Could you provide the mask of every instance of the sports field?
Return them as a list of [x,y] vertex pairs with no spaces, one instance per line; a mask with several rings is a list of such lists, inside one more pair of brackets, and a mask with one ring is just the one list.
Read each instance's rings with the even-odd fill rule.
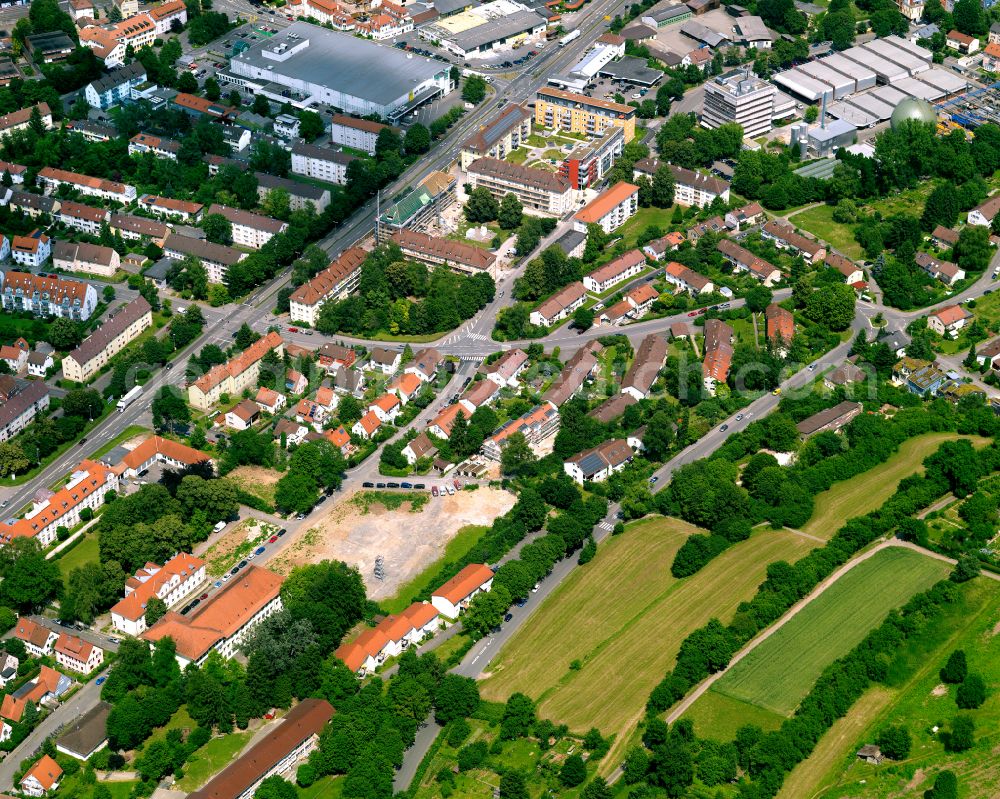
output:
[[669,573],[675,551],[695,528],[676,519],[662,518],[640,522],[602,546],[592,564],[577,570],[546,601],[505,647],[480,690],[486,699],[503,700],[517,690],[539,701],[539,715],[584,731],[595,725],[606,734],[628,730],[641,714],[650,692],[672,665],[681,642],[693,630],[715,617],[727,622],[740,602],[751,597],[763,578],[768,564],[781,559],[795,561],[815,545],[814,541],[786,531],[764,531],[726,551],[691,578],[676,580]]
[[829,664],[849,651],[894,608],[902,605],[913,595],[947,576],[951,568],[948,564],[907,549],[892,547],[880,551],[851,569],[727,672],[711,689],[733,699],[783,715],[790,715]]
[[[944,767],[953,770],[959,778],[961,797],[969,799],[995,799],[1000,793],[1000,764],[995,749],[1000,726],[1000,583],[981,577],[960,587],[960,601],[904,647],[903,652],[890,664],[888,686],[873,687],[822,738],[811,756],[794,768],[785,781],[777,799],[837,799],[848,796],[860,799],[873,799],[892,796],[920,797],[930,785],[936,772]],[[976,724],[976,744],[968,753],[946,754],[939,736],[932,733],[932,726],[948,722],[957,712],[953,690],[943,690],[937,673],[951,652],[960,648],[966,652],[970,670],[982,673],[991,692],[985,704],[974,712]],[[872,742],[878,730],[888,724],[906,724],[914,740],[909,759],[900,767],[874,767],[859,762],[854,754],[861,745]]]
[[[848,518],[863,515],[880,506],[894,493],[900,481],[913,473],[923,471],[922,461],[931,454],[945,441],[961,438],[957,434],[945,432],[927,434],[909,439],[900,446],[899,451],[883,464],[845,481],[836,483],[828,490],[817,495],[813,515],[802,531],[825,538],[830,538],[845,522]],[[962,436],[970,439],[977,448],[990,444],[991,439],[974,436]]]

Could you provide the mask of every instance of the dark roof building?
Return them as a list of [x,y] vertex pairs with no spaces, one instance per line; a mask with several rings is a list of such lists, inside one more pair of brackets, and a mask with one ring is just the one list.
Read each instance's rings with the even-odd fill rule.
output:
[[863,406],[856,402],[844,401],[833,407],[819,412],[797,424],[797,429],[803,436],[807,437],[820,432],[838,430],[847,424],[862,412]]
[[107,742],[106,723],[112,706],[106,702],[101,701],[89,711],[70,723],[71,724],[56,741],[56,749],[79,760],[86,760],[92,755],[106,746]]

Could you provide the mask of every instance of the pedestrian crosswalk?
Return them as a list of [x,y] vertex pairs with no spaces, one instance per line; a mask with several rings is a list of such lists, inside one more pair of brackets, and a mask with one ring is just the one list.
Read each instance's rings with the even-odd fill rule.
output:
[[603,521],[598,524],[598,528],[609,532],[613,531],[614,527],[609,521]]

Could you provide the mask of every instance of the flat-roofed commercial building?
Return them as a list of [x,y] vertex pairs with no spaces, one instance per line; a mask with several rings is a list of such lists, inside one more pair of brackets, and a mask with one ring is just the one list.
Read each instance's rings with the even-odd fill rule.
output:
[[296,22],[270,38],[263,39],[230,60],[230,72],[219,73],[222,80],[253,90],[279,102],[289,102],[294,106],[305,108],[320,104],[329,105],[358,116],[377,114],[384,119],[396,120],[433,98],[449,93],[453,89],[449,63],[427,58],[418,58],[397,49],[304,22]]
[[488,157],[476,160],[467,169],[468,182],[472,188],[485,187],[500,202],[507,193],[513,193],[525,209],[531,212],[561,217],[573,208],[573,189],[566,178],[543,169],[528,167]]
[[547,21],[540,13],[512,0],[495,0],[434,22],[421,28],[420,37],[430,41],[440,42],[440,46],[462,58],[485,57],[500,49],[534,38],[543,36],[547,27]]
[[767,133],[771,130],[777,88],[747,71],[737,70],[717,77],[705,84],[705,94],[701,125],[707,128],[714,129],[728,123],[740,124],[747,139]]
[[606,128],[613,125],[623,128],[626,144],[635,137],[635,108],[625,105],[598,99],[546,86],[538,90],[536,97],[535,114],[535,125],[548,128],[557,128],[571,132],[595,136],[603,135]]

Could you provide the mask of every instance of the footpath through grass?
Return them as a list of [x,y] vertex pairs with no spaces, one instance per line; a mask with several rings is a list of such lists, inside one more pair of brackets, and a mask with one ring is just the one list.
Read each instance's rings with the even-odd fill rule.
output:
[[481,690],[487,699],[503,700],[516,690],[539,700],[538,715],[569,725],[572,730],[585,731],[595,725],[605,734],[623,733],[638,722],[651,690],[673,664],[683,639],[714,616],[728,622],[739,603],[751,597],[764,576],[767,565],[779,559],[797,560],[816,542],[786,531],[764,531],[731,548],[690,578],[678,580],[670,576],[670,562],[684,539],[697,529],[677,519],[659,518],[638,523],[601,547],[592,564],[577,570],[554,592],[506,646]]
[[[996,756],[1000,726],[1000,583],[981,577],[960,586],[960,600],[922,634],[911,640],[889,666],[888,685],[870,689],[822,739],[813,753],[790,773],[777,799],[800,799],[804,797],[873,799],[894,796],[919,797],[930,786],[937,771],[946,768],[957,773],[962,799],[993,799],[1000,795],[1000,760]],[[944,691],[937,672],[955,649],[965,650],[971,671],[981,672],[990,691],[985,705],[971,712],[976,724],[976,744],[965,753],[946,754],[940,736],[931,732],[934,725],[946,725],[958,713],[953,686]],[[906,724],[913,739],[910,757],[899,764],[872,766],[859,762],[855,754],[862,744],[872,742],[880,729],[889,724]]]
[[786,716],[791,714],[828,665],[851,650],[894,609],[904,604],[915,594],[928,588],[951,571],[950,565],[908,549],[894,547],[882,550],[850,570],[726,673],[711,690],[733,699]]
[[868,471],[844,481],[836,483],[828,490],[816,496],[814,514],[807,524],[801,528],[804,532],[828,539],[851,517],[861,516],[881,506],[895,491],[900,481],[911,474],[923,472],[922,460],[937,450],[942,442],[967,437],[977,449],[991,443],[992,439],[975,436],[962,436],[949,432],[936,432],[915,437],[903,442],[897,453],[884,463]]

